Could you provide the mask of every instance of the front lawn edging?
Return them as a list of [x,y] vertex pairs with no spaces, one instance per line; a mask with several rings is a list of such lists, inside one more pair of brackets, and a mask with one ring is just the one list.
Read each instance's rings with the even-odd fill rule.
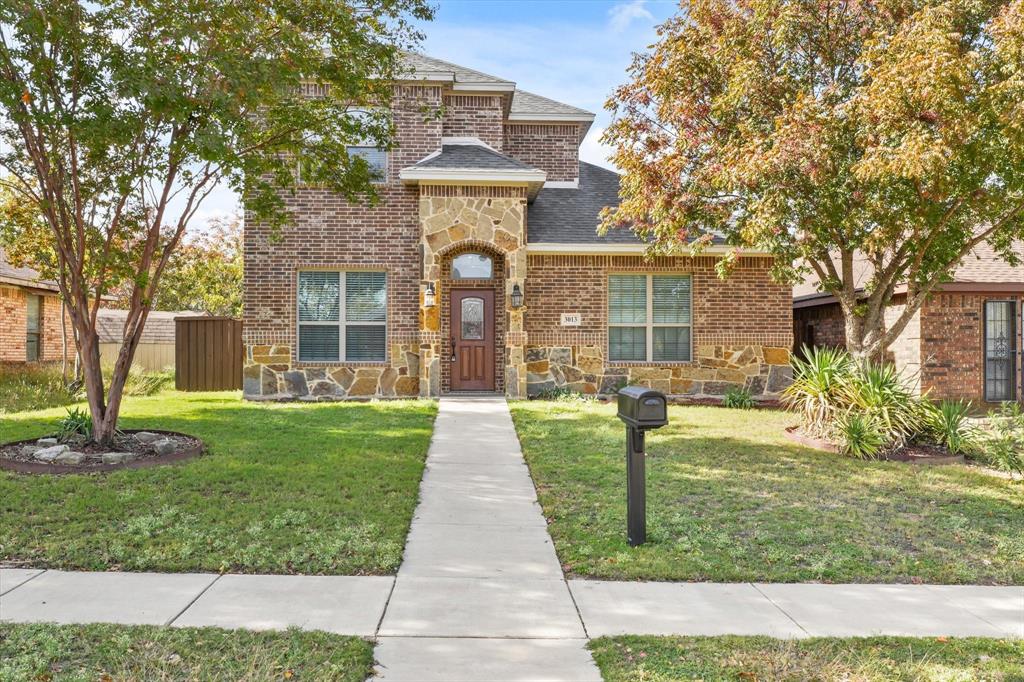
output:
[[[0,469],[23,474],[75,474],[104,473],[124,469],[139,469],[178,463],[199,457],[206,452],[205,442],[192,435],[174,431],[154,429],[134,429],[121,431],[126,434],[147,433],[184,438],[193,441],[192,444],[169,454],[135,458],[117,463],[105,463],[77,465],[48,462],[15,460],[0,455]],[[0,451],[9,448],[35,445],[39,438],[29,439],[0,444]]]

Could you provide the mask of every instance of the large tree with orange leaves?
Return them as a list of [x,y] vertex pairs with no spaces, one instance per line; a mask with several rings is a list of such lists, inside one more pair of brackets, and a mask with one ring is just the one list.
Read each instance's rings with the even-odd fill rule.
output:
[[[607,105],[615,116],[603,139],[615,147],[613,159],[624,171],[620,206],[605,212],[605,227],[628,227],[652,242],[654,252],[703,247],[712,231],[723,233],[739,253],[743,247],[765,249],[777,256],[776,276],[792,282],[813,273],[843,308],[847,348],[857,356],[875,355],[894,340],[931,292],[975,245],[987,240],[1006,261],[1019,262],[1024,231],[1024,0],[989,2],[982,0],[685,0],[678,15],[660,27],[658,43],[633,61],[629,82],[618,89]],[[907,304],[898,319],[886,326],[883,313],[898,287],[906,286]],[[866,284],[854,280],[855,258],[868,259],[873,275]]]

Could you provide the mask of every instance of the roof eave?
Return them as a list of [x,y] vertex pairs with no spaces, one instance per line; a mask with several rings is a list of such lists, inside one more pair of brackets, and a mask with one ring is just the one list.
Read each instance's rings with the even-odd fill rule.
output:
[[[597,254],[620,255],[645,254],[648,246],[644,244],[582,243],[530,242],[527,246],[527,252],[541,255],[578,254]],[[703,249],[699,255],[723,255],[731,251],[733,247],[725,245],[711,245]],[[771,253],[744,249],[740,255],[755,257],[772,257]],[[683,256],[690,255],[682,253],[670,255]]]

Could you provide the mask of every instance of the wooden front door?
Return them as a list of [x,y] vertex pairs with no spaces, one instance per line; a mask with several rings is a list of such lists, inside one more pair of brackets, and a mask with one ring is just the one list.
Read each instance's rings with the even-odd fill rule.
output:
[[494,338],[494,292],[490,290],[454,289],[451,293],[451,391],[495,391]]

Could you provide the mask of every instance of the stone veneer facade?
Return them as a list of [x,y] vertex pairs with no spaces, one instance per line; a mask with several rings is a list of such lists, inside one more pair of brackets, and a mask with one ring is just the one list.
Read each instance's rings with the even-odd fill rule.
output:
[[[645,259],[640,256],[527,255],[528,185],[514,182],[424,182],[403,185],[397,174],[439,148],[443,137],[477,137],[500,151],[546,172],[548,181],[571,182],[578,178],[579,123],[507,122],[501,94],[454,94],[441,84],[396,84],[392,106],[398,145],[388,156],[387,179],[378,188],[381,202],[373,206],[352,204],[318,187],[301,187],[284,198],[295,219],[278,237],[247,214],[245,227],[244,322],[245,361],[243,389],[246,399],[338,400],[377,397],[439,396],[450,391],[448,348],[452,258],[467,251],[483,252],[494,258],[495,272],[491,280],[458,280],[458,288],[491,288],[495,293],[495,389],[511,397],[527,397],[550,387],[568,386],[587,393],[606,392],[625,380],[682,395],[720,395],[730,386],[743,386],[762,399],[774,396],[788,377],[788,348],[793,344],[789,291],[770,282],[767,258],[742,258],[735,274],[723,282],[714,275],[714,257]],[[297,359],[296,293],[298,272],[305,269],[375,270],[387,273],[387,359],[381,363],[303,362]],[[611,272],[688,272],[693,278],[693,362],[661,364],[607,363],[607,275]],[[579,312],[584,324],[574,328],[560,327],[560,312]],[[509,296],[517,283],[525,292],[526,306],[513,310]],[[437,304],[424,306],[424,291],[432,285]],[[423,113],[441,110],[441,117]]]

